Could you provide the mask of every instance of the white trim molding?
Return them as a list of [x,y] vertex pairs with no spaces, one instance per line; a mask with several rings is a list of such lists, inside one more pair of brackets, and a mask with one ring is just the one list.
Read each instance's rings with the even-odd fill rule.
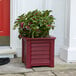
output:
[[[18,39],[18,30],[13,30],[14,24],[14,22],[18,16],[19,12],[18,14],[18,10],[19,6],[18,8],[19,2],[21,0],[10,0],[10,47],[15,50],[15,51],[17,55],[17,56],[21,57],[20,51],[21,52],[22,52],[21,47],[22,47],[21,44],[21,40]],[[21,7],[20,6],[20,8],[21,8]],[[17,49],[18,48],[20,49]],[[19,55],[18,56],[18,54],[19,54]]]
[[65,47],[61,49],[60,54],[60,58],[65,61],[68,62],[76,62],[76,48],[67,48]]
[[62,48],[60,54],[60,58],[66,61],[67,62],[76,62],[76,9],[75,11],[76,3],[75,5],[76,1],[76,0],[66,0],[66,10],[65,19],[66,17],[65,24],[65,31],[64,44],[65,47]]

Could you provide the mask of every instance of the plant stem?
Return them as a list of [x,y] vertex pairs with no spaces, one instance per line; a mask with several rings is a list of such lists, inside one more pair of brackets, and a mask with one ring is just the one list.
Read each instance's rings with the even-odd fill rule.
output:
[[32,38],[34,38],[34,34],[35,32],[33,30],[32,34]]

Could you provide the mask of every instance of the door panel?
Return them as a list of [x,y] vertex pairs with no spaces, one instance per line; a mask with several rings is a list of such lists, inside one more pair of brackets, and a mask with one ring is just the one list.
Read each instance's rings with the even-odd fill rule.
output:
[[3,14],[2,3],[0,0],[0,31],[2,31],[3,27],[3,23],[2,25],[3,21],[2,23],[3,20],[3,16],[2,18]]
[[10,0],[0,0],[0,36],[10,36]]
[[10,37],[8,36],[0,36],[0,46],[10,46]]

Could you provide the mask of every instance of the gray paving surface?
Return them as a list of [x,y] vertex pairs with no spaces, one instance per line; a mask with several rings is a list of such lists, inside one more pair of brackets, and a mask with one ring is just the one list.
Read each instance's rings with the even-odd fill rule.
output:
[[5,75],[0,75],[1,76],[24,76],[24,74],[3,74]]
[[64,70],[62,71],[47,71],[35,72],[33,72],[35,71],[26,73],[16,74],[0,74],[0,76],[76,76],[76,70]]
[[21,62],[21,58],[14,58],[16,59],[11,59],[10,63],[6,64],[7,65],[0,66],[0,76],[76,76],[76,63],[66,63],[62,61],[57,58],[55,62],[55,67],[54,68],[46,67],[34,67],[30,69],[26,69],[25,65]]
[[76,76],[76,70],[66,70],[62,71],[53,71],[54,75],[57,76]]
[[48,67],[34,67],[33,70],[38,71],[45,71],[58,70],[69,70],[67,69],[71,70],[69,69],[74,70],[76,70],[76,64],[56,64],[54,68]]
[[9,73],[7,74],[12,73],[17,73],[30,72],[34,70],[30,69],[26,69],[25,65],[21,62],[21,58],[14,58],[16,59],[11,59],[10,63],[9,63],[5,65],[0,66],[0,74],[4,74]]
[[25,73],[25,76],[54,76],[54,74],[50,71],[46,71],[42,72],[35,72],[29,73]]

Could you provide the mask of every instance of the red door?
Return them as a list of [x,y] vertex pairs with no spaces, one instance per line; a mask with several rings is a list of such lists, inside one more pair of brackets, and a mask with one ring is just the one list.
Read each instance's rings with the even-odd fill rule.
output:
[[10,36],[10,0],[0,0],[0,36]]

